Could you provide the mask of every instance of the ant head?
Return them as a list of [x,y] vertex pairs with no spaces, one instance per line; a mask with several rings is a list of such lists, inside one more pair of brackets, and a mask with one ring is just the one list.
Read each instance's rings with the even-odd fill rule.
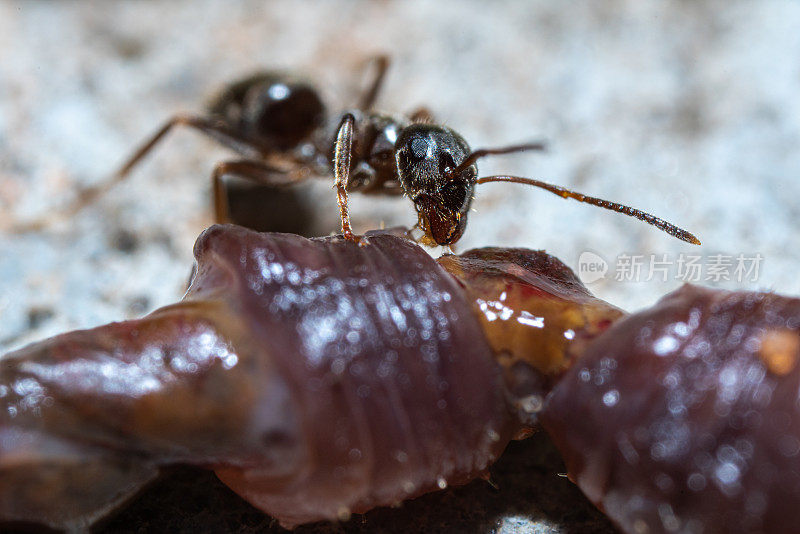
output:
[[428,238],[437,244],[444,245],[455,243],[462,235],[466,226],[468,210],[472,201],[477,177],[477,168],[473,163],[465,168],[461,165],[470,154],[470,148],[464,139],[454,131],[446,127],[429,124],[413,124],[403,129],[395,144],[396,162],[401,185],[406,195],[411,198],[418,213],[420,225]]

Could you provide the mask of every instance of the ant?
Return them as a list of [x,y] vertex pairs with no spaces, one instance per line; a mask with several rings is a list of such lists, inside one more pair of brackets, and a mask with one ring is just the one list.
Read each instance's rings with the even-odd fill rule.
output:
[[[103,192],[126,178],[137,164],[176,126],[186,126],[201,132],[239,153],[243,158],[217,163],[211,177],[216,222],[227,222],[229,206],[223,178],[230,174],[263,185],[282,187],[298,183],[313,175],[333,175],[340,213],[342,234],[348,240],[359,241],[351,228],[348,209],[348,194],[352,192],[389,195],[404,195],[410,198],[418,214],[418,226],[424,234],[419,240],[424,244],[450,246],[460,239],[466,229],[467,217],[477,185],[492,182],[510,182],[535,186],[561,196],[635,217],[689,243],[701,244],[694,235],[646,212],[624,205],[583,194],[535,179],[506,175],[478,177],[476,161],[484,156],[545,149],[544,143],[531,143],[492,149],[472,150],[462,136],[450,128],[435,124],[429,111],[423,107],[404,117],[386,115],[372,110],[389,65],[387,56],[377,56],[373,60],[377,68],[370,84],[355,109],[342,113],[333,136],[326,124],[326,110],[316,90],[308,83],[289,75],[270,72],[259,73],[228,85],[211,104],[206,116],[178,114],[169,120],[106,182],[83,190],[73,204],[58,215],[71,215],[83,208]],[[37,229],[49,224],[50,219],[45,218],[16,228],[22,231]]]

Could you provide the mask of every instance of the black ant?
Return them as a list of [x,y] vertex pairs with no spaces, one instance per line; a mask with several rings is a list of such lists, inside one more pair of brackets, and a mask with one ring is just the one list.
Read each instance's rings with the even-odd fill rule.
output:
[[[229,85],[210,105],[207,116],[176,115],[165,124],[105,183],[83,190],[76,201],[59,215],[73,214],[84,207],[101,193],[127,177],[131,171],[170,130],[179,125],[190,127],[202,132],[239,153],[244,158],[218,163],[212,173],[213,197],[217,222],[228,221],[228,201],[223,179],[226,175],[234,175],[259,184],[279,187],[295,184],[312,175],[333,175],[340,210],[342,233],[347,240],[358,240],[349,224],[348,193],[356,191],[369,194],[406,195],[413,202],[419,218],[418,225],[425,234],[419,240],[426,245],[452,245],[463,235],[476,185],[491,182],[514,182],[539,187],[565,198],[569,198],[635,217],[689,243],[701,244],[694,235],[650,214],[628,206],[589,196],[534,179],[505,175],[478,177],[476,161],[484,156],[545,149],[541,142],[491,149],[471,150],[466,141],[451,128],[435,124],[429,111],[423,107],[405,117],[391,116],[373,111],[373,106],[382,84],[389,64],[388,57],[380,56],[374,59],[377,68],[373,80],[356,108],[341,115],[334,136],[326,125],[326,110],[316,90],[309,84],[291,76],[269,72],[257,74]],[[23,225],[18,230],[32,230],[48,224],[48,218]]]

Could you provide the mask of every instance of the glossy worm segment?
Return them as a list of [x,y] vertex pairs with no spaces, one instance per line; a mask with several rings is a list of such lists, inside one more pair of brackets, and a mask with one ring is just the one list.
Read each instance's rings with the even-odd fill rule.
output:
[[233,226],[218,226],[206,231],[196,244],[197,272],[184,299],[140,319],[67,334],[26,347],[0,360],[3,409],[0,413],[0,516],[7,520],[43,522],[54,527],[80,528],[101,516],[154,477],[161,466],[184,463],[211,467],[235,491],[288,526],[323,519],[336,519],[377,506],[392,504],[448,484],[461,484],[481,474],[496,459],[519,426],[506,408],[500,373],[478,321],[457,281],[416,245],[397,236],[373,236],[366,247],[338,238],[310,240],[287,234],[261,234]]
[[655,307],[622,319],[588,347],[582,357],[552,391],[543,412],[543,424],[563,454],[572,479],[624,532],[721,532],[800,532],[800,365],[800,300],[772,294],[716,291],[687,285],[662,299]]
[[524,437],[541,424],[564,454],[571,478],[625,532],[667,532],[794,531],[799,524],[791,508],[800,505],[800,427],[798,419],[800,301],[774,295],[712,291],[687,286],[648,310],[629,316],[592,296],[564,264],[540,251],[484,248],[434,261],[414,243],[387,233],[367,235],[360,245],[337,237],[310,240],[289,234],[263,234],[228,225],[209,228],[196,243],[197,271],[184,300],[139,319],[61,335],[6,355],[0,363],[0,519],[75,529],[86,527],[125,501],[172,463],[206,466],[243,497],[288,527],[385,506],[482,475],[511,439]]

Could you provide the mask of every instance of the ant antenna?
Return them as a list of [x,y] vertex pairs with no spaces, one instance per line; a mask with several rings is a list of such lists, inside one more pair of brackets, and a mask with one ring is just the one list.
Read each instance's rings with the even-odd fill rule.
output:
[[[530,185],[544,189],[564,198],[569,198],[630,216],[646,222],[675,237],[691,244],[700,245],[699,239],[691,233],[655,216],[632,207],[590,196],[556,185],[533,179],[521,177],[500,175],[479,178],[476,183],[480,184],[492,182],[509,182]],[[476,152],[467,157],[471,158]]]
[[547,148],[545,142],[535,142],[531,143],[510,146],[501,148],[485,149],[476,150],[470,153],[465,160],[449,173],[450,179],[458,175],[476,162],[480,158],[490,155],[498,155],[528,151],[545,151]]
[[[629,206],[582,194],[560,186],[533,179],[521,177],[499,175],[479,178],[475,184],[480,184],[492,182],[507,182],[524,184],[542,188],[564,198],[571,198],[575,200],[634,217],[656,227],[673,236],[686,242],[697,245],[701,244],[698,238],[689,232],[653,215]],[[498,155],[533,150],[547,150],[544,142],[536,142],[525,144],[493,149],[481,149],[471,152],[464,161],[448,173],[448,178],[453,179],[479,159],[488,155]]]

